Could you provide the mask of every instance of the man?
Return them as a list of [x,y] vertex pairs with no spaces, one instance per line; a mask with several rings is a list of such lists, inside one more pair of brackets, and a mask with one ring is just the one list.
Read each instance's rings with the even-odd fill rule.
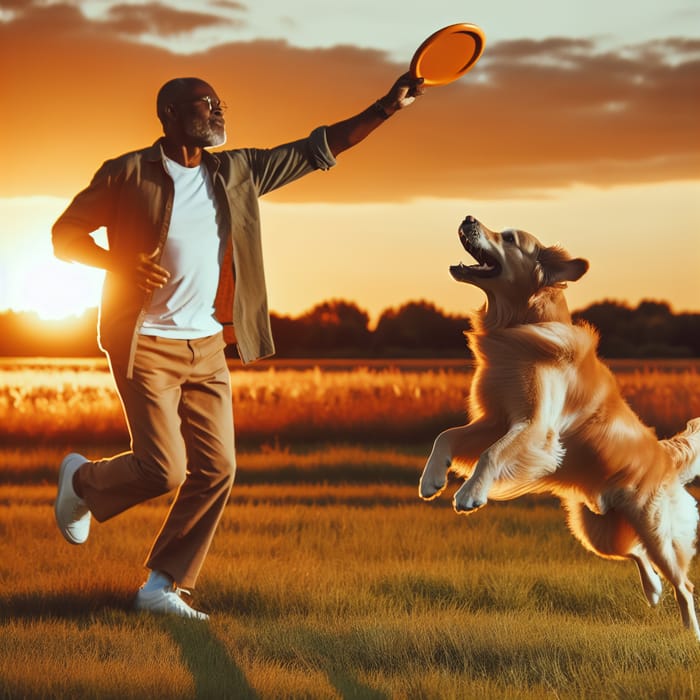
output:
[[[131,451],[94,462],[72,452],[60,465],[55,514],[60,531],[73,545],[86,542],[92,515],[101,522],[145,500],[179,489],[147,560],[150,576],[137,593],[135,609],[205,620],[207,615],[190,607],[180,595],[193,588],[231,491],[235,469],[234,437],[229,374],[224,353],[225,343],[235,341],[244,364],[273,354],[262,258],[258,197],[315,170],[333,167],[336,155],[358,143],[394,113],[412,103],[424,89],[407,74],[400,77],[385,96],[354,117],[313,131],[307,138],[270,149],[241,149],[210,153],[204,149],[225,144],[224,105],[210,84],[195,78],[177,78],[165,84],[157,95],[157,113],[165,135],[152,146],[105,162],[86,189],[79,193],[55,224],[51,233],[56,256],[106,270],[99,320],[100,345],[107,355],[131,435]],[[98,246],[90,234],[105,225],[109,249]]]

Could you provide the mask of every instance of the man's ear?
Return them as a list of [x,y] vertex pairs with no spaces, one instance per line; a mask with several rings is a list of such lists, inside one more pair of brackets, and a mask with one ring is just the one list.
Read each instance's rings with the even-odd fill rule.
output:
[[558,246],[553,246],[540,249],[537,259],[539,263],[542,276],[542,282],[543,286],[553,286],[570,281],[572,282],[577,280],[585,274],[589,267],[588,261],[581,258],[571,258],[565,250]]

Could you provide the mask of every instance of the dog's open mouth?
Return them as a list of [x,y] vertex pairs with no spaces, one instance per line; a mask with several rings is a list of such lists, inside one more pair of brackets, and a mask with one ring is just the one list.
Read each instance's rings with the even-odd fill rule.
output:
[[467,240],[463,240],[464,247],[474,258],[478,264],[469,265],[465,265],[461,262],[450,267],[450,272],[454,279],[458,281],[468,281],[476,277],[488,278],[498,276],[501,271],[501,265],[497,259],[484,250],[473,245]]

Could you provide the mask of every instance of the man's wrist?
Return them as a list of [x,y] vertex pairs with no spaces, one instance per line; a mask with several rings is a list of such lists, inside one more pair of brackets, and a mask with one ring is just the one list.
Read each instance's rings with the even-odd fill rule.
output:
[[381,118],[386,121],[394,112],[387,110],[381,100],[376,100],[372,106],[373,111]]

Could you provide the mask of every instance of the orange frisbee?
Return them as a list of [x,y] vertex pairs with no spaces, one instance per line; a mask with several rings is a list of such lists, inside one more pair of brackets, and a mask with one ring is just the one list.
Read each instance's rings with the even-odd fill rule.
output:
[[459,78],[474,66],[482,54],[485,43],[484,33],[476,24],[460,23],[442,28],[431,35],[421,44],[414,54],[410,66],[410,74],[416,78],[423,78],[425,87],[447,84]]

